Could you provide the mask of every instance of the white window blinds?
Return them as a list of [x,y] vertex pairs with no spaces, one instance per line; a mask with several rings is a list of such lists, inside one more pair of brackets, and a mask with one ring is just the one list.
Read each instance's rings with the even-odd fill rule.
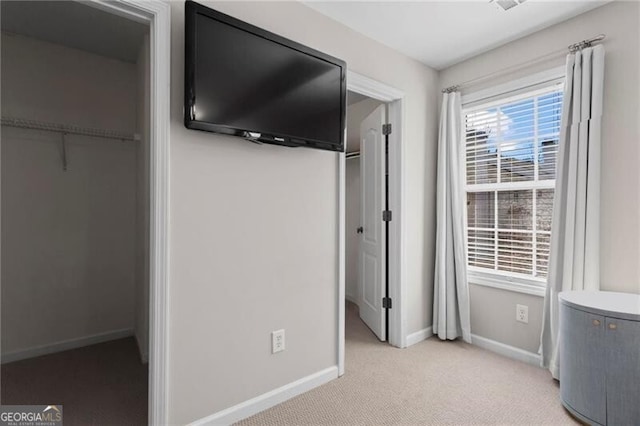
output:
[[562,104],[562,88],[556,85],[501,101],[478,105],[464,111],[466,132],[465,148],[468,239],[468,265],[471,270],[491,271],[506,275],[534,278],[541,282],[546,278],[548,262],[554,189]]

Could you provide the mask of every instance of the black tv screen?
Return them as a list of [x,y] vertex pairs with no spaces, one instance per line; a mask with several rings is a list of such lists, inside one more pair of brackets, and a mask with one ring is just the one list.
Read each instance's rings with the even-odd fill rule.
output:
[[185,5],[185,97],[184,120],[187,128],[241,136],[251,140],[288,146],[305,146],[335,151],[344,151],[346,83],[346,66],[345,62],[188,0]]

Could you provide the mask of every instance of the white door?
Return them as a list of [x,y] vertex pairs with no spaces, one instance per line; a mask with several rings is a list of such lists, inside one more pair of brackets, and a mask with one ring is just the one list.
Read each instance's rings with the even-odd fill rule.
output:
[[385,310],[382,305],[382,299],[385,295],[385,272],[386,268],[385,249],[385,242],[386,236],[382,213],[385,207],[385,146],[382,127],[385,122],[385,106],[381,105],[362,122],[360,130],[361,145],[360,149],[361,173],[361,224],[362,228],[359,260],[360,300],[359,312],[362,319],[380,340],[386,340]]

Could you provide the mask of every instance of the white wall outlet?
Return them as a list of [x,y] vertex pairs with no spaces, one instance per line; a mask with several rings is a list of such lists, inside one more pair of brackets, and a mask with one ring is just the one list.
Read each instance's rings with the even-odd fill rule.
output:
[[517,304],[516,307],[516,321],[522,322],[524,323],[528,323],[528,306],[524,305]]
[[271,333],[272,337],[272,354],[274,354],[285,350],[285,329],[277,330]]

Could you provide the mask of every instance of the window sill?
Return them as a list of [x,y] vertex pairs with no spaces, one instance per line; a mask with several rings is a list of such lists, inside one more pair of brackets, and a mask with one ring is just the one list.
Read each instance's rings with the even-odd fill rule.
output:
[[512,277],[473,271],[468,271],[468,280],[469,284],[477,285],[515,292],[527,294],[540,297],[544,297],[546,292],[546,286],[538,281],[515,278]]

